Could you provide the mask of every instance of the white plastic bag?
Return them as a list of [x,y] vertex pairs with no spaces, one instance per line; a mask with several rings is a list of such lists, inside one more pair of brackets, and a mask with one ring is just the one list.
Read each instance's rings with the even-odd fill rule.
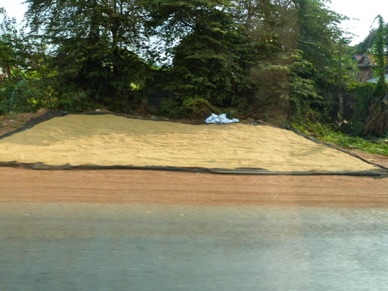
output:
[[205,120],[205,123],[210,124],[221,124],[238,123],[239,121],[239,120],[235,118],[231,119],[227,118],[226,115],[227,114],[222,114],[218,115],[213,113]]

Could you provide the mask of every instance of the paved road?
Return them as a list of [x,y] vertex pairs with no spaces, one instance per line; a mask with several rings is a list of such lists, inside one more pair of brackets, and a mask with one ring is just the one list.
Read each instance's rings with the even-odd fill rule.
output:
[[243,206],[239,207],[205,206],[183,206],[62,204],[36,204],[2,203],[0,207],[0,291],[110,290],[306,290],[388,290],[388,212],[384,209]]

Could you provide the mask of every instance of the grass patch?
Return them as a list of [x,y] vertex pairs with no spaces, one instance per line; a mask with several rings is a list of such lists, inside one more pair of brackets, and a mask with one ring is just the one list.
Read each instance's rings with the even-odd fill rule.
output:
[[302,133],[306,135],[311,136],[319,140],[336,145],[349,149],[355,149],[370,153],[388,156],[388,137],[370,140],[359,137],[350,136],[336,130],[326,125],[318,123],[307,123],[303,125],[297,124],[293,124],[293,127],[300,131]]

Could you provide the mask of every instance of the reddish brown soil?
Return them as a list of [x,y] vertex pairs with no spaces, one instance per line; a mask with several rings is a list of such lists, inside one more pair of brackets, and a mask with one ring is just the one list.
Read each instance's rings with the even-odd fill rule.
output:
[[173,172],[126,170],[45,171],[0,167],[0,203],[87,203],[110,204],[164,204],[171,205],[175,204],[196,205],[234,205],[247,206],[254,205],[277,206],[314,206],[325,207],[330,206],[353,207],[388,207],[388,179],[376,179],[365,177],[331,176],[255,176],[204,174]]
[[351,151],[347,150],[350,152],[359,156],[368,161],[382,166],[388,169],[388,156],[387,156],[372,154],[360,151],[361,150],[353,150]]

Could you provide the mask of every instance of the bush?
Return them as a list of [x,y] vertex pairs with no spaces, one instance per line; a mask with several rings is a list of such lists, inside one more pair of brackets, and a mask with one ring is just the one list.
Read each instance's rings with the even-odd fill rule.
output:
[[13,112],[30,112],[35,111],[41,108],[56,109],[59,101],[59,95],[52,86],[48,84],[45,80],[35,79],[13,79],[2,81],[0,92],[0,113]]
[[346,113],[344,117],[348,122],[340,129],[345,133],[349,134],[353,136],[364,136],[364,130],[367,120],[371,103],[373,96],[375,85],[370,83],[354,83],[349,86],[348,91],[347,102],[344,104]]
[[181,116],[182,114],[182,109],[180,103],[172,98],[163,98],[160,103],[160,109],[161,113],[169,117],[173,118],[177,118]]
[[212,113],[218,113],[219,110],[207,100],[203,98],[196,96],[194,97],[186,97],[183,102],[182,107],[184,113],[191,118],[196,119],[203,119],[207,117]]
[[172,118],[182,118],[203,119],[207,117],[212,113],[219,113],[220,111],[219,109],[204,98],[197,96],[192,97],[184,97],[183,100],[179,100],[171,98],[163,98],[160,105],[160,109],[161,113],[166,115]]

